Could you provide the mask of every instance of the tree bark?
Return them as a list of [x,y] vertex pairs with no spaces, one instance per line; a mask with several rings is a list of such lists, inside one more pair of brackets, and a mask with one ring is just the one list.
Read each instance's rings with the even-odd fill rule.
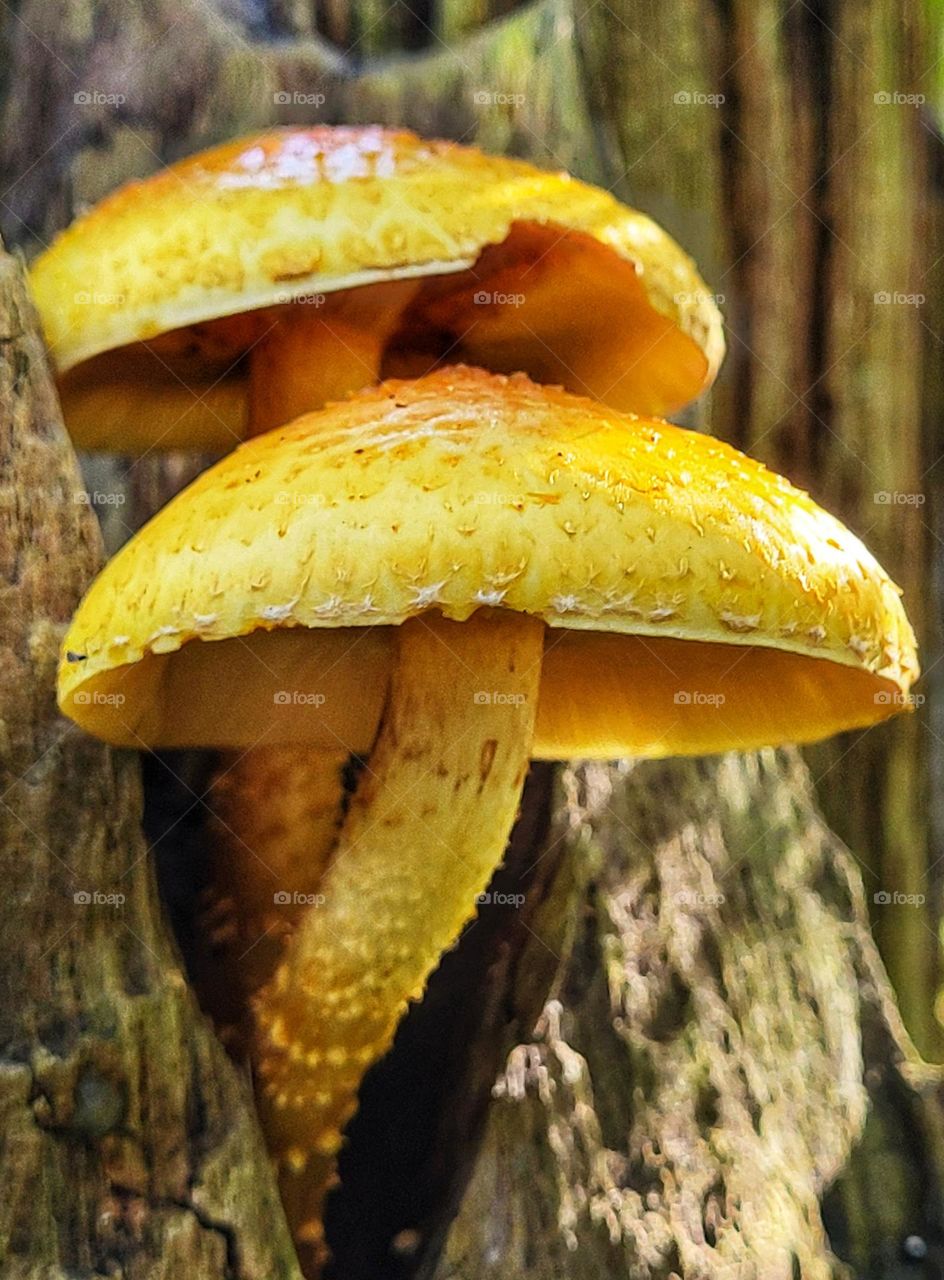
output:
[[[753,757],[618,768],[594,765],[564,771],[549,840],[568,846],[550,890],[534,898],[528,938],[509,972],[505,1016],[488,1030],[505,1049],[472,1168],[453,1219],[427,1228],[444,1243],[420,1274],[440,1280],[495,1276],[637,1276],[840,1277],[881,1273],[910,1236],[938,1242],[943,1147],[936,1129],[944,1097],[938,1071],[922,1066],[907,1039],[868,926],[867,909],[856,865],[815,811],[806,770],[794,753],[765,752]],[[535,1025],[533,999],[545,985],[551,995]],[[939,1267],[944,1255],[932,1242],[932,1258]]]
[[299,1274],[255,1126],[249,1090],[225,1057],[192,999],[164,926],[140,823],[141,801],[137,762],[82,735],[58,716],[53,693],[61,632],[101,557],[100,536],[58,410],[21,268],[5,253],[0,260],[0,717],[0,871],[6,896],[0,951],[0,1098],[3,1198],[0,1221],[0,1256],[3,1276],[69,1277],[99,1275],[287,1278]]
[[[816,814],[808,770],[793,752],[633,767],[535,768],[499,892],[524,903],[489,905],[441,967],[388,1057],[366,1081],[327,1225],[340,1280],[469,1277],[805,1277],[894,1274],[909,1236],[921,1237],[940,1271],[944,1133],[940,1077],[914,1055],[870,935],[869,906],[877,888],[927,894],[927,721],[918,717],[812,757],[831,820],[856,850],[854,861]],[[731,355],[718,388],[690,419],[772,460],[853,523],[905,585],[914,614],[930,575],[926,511],[916,503],[874,503],[875,492],[939,494],[941,440],[924,430],[916,394],[926,341],[921,307],[875,303],[878,292],[910,294],[938,252],[913,230],[927,213],[926,131],[918,114],[873,95],[913,90],[923,68],[924,32],[889,0],[808,4],[553,0],[523,7],[457,0],[418,6],[133,0],[23,0],[5,26],[4,233],[29,250],[116,184],[215,141],[280,120],[392,121],[567,167],[653,213],[693,252],[725,302]],[[134,864],[138,888],[121,910],[156,958],[88,908],[69,936],[61,967],[39,956],[58,937],[48,892],[30,879],[36,968],[55,1028],[98,1008],[102,993],[55,982],[144,967],[151,1003],[132,992],[135,1015],[112,1016],[111,1054],[131,1071],[138,1197],[120,1197],[123,1239],[133,1239],[140,1199],[158,1225],[124,1267],[131,1274],[217,1274],[201,1257],[224,1222],[244,1273],[277,1275],[290,1265],[243,1094],[195,1015],[165,939],[136,836],[134,766],[72,736],[81,763],[57,782],[75,806],[78,777],[86,788],[82,813],[50,798],[31,823],[45,842],[103,886]],[[202,780],[198,761],[151,765],[152,825],[182,942],[193,942]],[[937,1046],[931,1007],[938,953],[929,909],[875,909],[880,937],[912,1030],[928,1053]],[[90,1265],[91,1211],[105,1174],[87,1156],[56,1184],[61,1236],[21,1230],[8,1254],[21,1264]],[[200,463],[86,463],[113,548]],[[36,699],[13,718],[37,734],[50,713],[48,661],[8,695]],[[0,1167],[14,1187],[38,1186],[41,1147],[8,1146]],[[54,618],[61,622],[92,566],[74,564]],[[46,1055],[48,1035],[16,1020],[23,1052]],[[19,927],[0,963],[21,984]],[[167,1196],[169,1150],[186,1196]],[[197,1213],[188,1207],[208,1181],[216,1199]],[[939,639],[926,627],[925,666],[934,666]],[[34,1124],[24,1098],[9,1133]],[[53,1098],[75,1099],[76,1066]],[[123,103],[76,102],[81,94],[123,95]],[[278,97],[324,95],[317,107]]]

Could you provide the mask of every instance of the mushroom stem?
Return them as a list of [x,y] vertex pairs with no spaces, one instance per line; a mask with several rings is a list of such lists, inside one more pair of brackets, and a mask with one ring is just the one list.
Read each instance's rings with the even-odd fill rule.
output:
[[531,751],[542,655],[543,623],[522,615],[494,614],[455,624],[430,616],[409,620],[397,629],[398,660],[381,729],[321,888],[325,900],[302,919],[272,980],[257,996],[255,1061],[260,1114],[269,1149],[278,1163],[283,1204],[310,1275],[323,1258],[321,1218],[324,1198],[335,1179],[335,1160],[365,1072],[388,1048],[409,1001],[419,998],[442,953],[455,942],[502,857],[515,817]]
[[256,435],[286,424],[301,414],[378,382],[385,347],[398,325],[405,309],[420,287],[416,280],[386,282],[300,300],[278,311],[271,326],[249,354],[249,434]]
[[[285,940],[305,908],[300,899],[315,895],[337,839],[343,795],[341,772],[346,756],[288,746],[260,746],[240,755],[224,752],[213,788],[211,854],[213,873],[209,921],[216,939],[215,955],[199,993],[231,1052],[243,1056],[250,1016],[246,1000],[270,977]],[[407,280],[380,283],[299,301],[276,310],[263,337],[250,350],[248,435],[258,435],[378,381],[385,346],[421,283]],[[277,893],[290,896],[288,903],[274,899]]]
[[266,746],[228,757],[213,781],[208,801],[211,812],[211,891],[206,920],[214,944],[211,970],[202,986],[203,999],[230,1051],[242,1059],[248,1050],[251,1033],[248,1023],[249,999],[272,975],[287,938],[316,896],[320,880],[333,852],[343,817],[343,773],[349,758],[346,752],[326,752],[316,757],[294,746]]
[[307,410],[320,407],[378,380],[383,343],[376,333],[355,328],[340,318],[319,314],[318,307],[297,305],[288,321],[280,317],[253,349],[250,358],[249,417],[251,434],[260,434],[284,425]]

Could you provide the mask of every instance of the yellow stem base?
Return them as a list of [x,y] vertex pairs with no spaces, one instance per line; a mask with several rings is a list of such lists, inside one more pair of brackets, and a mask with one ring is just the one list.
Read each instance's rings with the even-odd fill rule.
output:
[[528,617],[498,614],[454,624],[432,617],[412,620],[400,627],[398,663],[378,741],[348,815],[332,864],[322,882],[323,904],[312,909],[299,924],[272,982],[257,996],[255,1059],[260,1116],[270,1150],[278,1162],[283,1202],[309,1276],[322,1262],[322,1208],[335,1176],[335,1159],[365,1071],[387,1050],[409,1001],[420,997],[428,977],[468,921],[503,854],[515,816],[531,749],[543,644],[543,624]]
[[249,998],[270,978],[282,954],[286,940],[316,898],[323,875],[333,853],[342,822],[343,771],[349,758],[346,752],[316,754],[293,747],[257,747],[239,756],[224,756],[209,793],[210,819],[211,896],[204,920],[213,943],[210,969],[200,987],[201,998],[228,1049],[240,1059],[246,1054],[251,1036],[248,1024]]

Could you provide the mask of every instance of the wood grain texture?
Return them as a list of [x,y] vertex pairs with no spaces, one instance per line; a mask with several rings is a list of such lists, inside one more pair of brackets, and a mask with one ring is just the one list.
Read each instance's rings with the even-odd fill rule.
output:
[[0,871],[6,895],[0,953],[0,1105],[4,1194],[0,1222],[0,1268],[4,1275],[120,1274],[129,1276],[290,1277],[298,1275],[246,1089],[193,1003],[161,919],[152,871],[140,831],[141,798],[136,759],[93,742],[58,717],[54,701],[55,667],[62,629],[102,556],[99,534],[60,417],[20,266],[5,254],[0,261],[0,642]]
[[[934,1241],[938,1196],[935,1176],[922,1184],[902,1134],[925,1126],[942,1101],[940,1075],[921,1066],[906,1037],[870,933],[862,886],[855,865],[815,810],[806,770],[795,753],[766,753],[683,764],[641,764],[627,771],[594,765],[563,772],[548,843],[567,846],[559,871],[528,919],[531,936],[518,957],[511,989],[521,994],[501,1032],[509,1049],[495,1084],[482,1140],[457,1214],[445,1232],[443,1253],[420,1273],[440,1280],[525,1274],[552,1277],[715,1275],[833,1277],[882,1273],[896,1242],[913,1233]],[[527,995],[534,970],[550,976],[548,1001],[534,1031]],[[934,1137],[920,1157],[937,1169],[942,1151]],[[820,1203],[842,1169],[841,1192]],[[880,1167],[883,1186],[903,1194],[883,1196],[875,1179]],[[866,1142],[857,1147],[868,1112]]]
[[[926,585],[934,546],[927,509],[942,476],[932,468],[944,445],[939,423],[926,433],[920,393],[929,337],[926,272],[940,252],[928,234],[930,136],[910,95],[919,94],[932,54],[916,8],[903,20],[899,7],[872,3],[819,10],[814,6],[736,6],[732,31],[738,56],[728,74],[732,179],[728,185],[736,255],[724,274],[745,301],[746,325],[733,328],[732,357],[738,383],[737,431],[742,445],[804,486],[860,534],[900,585],[921,641],[924,668],[932,671],[942,651],[932,628]],[[870,897],[881,890],[926,897],[924,908],[874,911],[876,930],[908,1024],[925,1053],[940,1054],[942,1040],[929,1000],[941,964],[933,927],[934,850],[942,831],[928,826],[928,754],[933,739],[928,714],[920,709],[879,735],[845,736],[809,753],[826,816],[861,860]]]

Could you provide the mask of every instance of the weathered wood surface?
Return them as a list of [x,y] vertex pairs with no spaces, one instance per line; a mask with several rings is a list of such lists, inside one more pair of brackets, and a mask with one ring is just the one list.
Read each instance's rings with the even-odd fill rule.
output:
[[[929,1243],[934,1267],[944,1264],[939,1225],[943,1149],[935,1135],[943,1097],[939,1074],[922,1066],[910,1048],[872,938],[859,872],[815,810],[805,769],[795,755],[769,752],[702,763],[638,765],[627,773],[596,765],[564,772],[550,837],[569,847],[551,891],[536,896],[526,945],[515,961],[496,1037],[507,1052],[493,1090],[483,1140],[440,1256],[420,1273],[438,1280],[516,1276],[646,1276],[830,1277],[892,1274],[910,1235]],[[549,999],[534,1031],[534,996],[549,979]],[[821,1203],[839,1173],[839,1190]],[[857,1146],[868,1113],[867,1143]]]
[[[567,772],[559,783],[537,771],[503,889],[528,893],[523,910],[487,912],[443,965],[389,1057],[368,1082],[328,1226],[341,1278],[497,1276],[715,1276],[722,1261],[739,1264],[738,1278],[842,1274],[822,1228],[859,1275],[897,1276],[908,1234],[928,1240],[939,1270],[944,1177],[938,1077],[913,1062],[869,933],[867,908],[878,887],[929,896],[924,714],[813,758],[833,824],[853,842],[858,869],[815,816],[805,768],[792,756]],[[697,256],[729,319],[729,366],[699,421],[775,462],[847,518],[905,585],[916,616],[928,598],[927,514],[939,493],[939,417],[924,431],[916,396],[928,337],[922,307],[875,302],[876,293],[933,293],[918,281],[937,255],[930,237],[912,233],[925,216],[927,131],[911,106],[874,102],[875,92],[919,92],[925,34],[889,0],[818,5],[554,1],[518,8],[453,0],[425,7],[293,2],[142,4],[137,0],[24,0],[6,24],[2,222],[6,236],[29,248],[117,183],[212,142],[278,120],[389,120],[568,166],[656,214]],[[938,951],[929,914],[905,907],[874,912],[910,1025],[926,1050],[936,1043],[929,1011]],[[152,458],[134,468],[96,463],[96,484],[136,500],[109,508],[111,545],[181,482],[183,471]],[[926,494],[928,503],[874,503],[875,492]],[[229,1193],[239,1195],[245,1168],[235,1160]],[[123,95],[121,103],[74,100],[81,94]],[[191,806],[185,783],[176,784],[180,814]]]
[[261,1280],[298,1275],[255,1125],[249,1089],[225,1057],[189,992],[157,902],[153,871],[140,829],[141,796],[137,760],[129,753],[113,753],[68,726],[54,707],[54,677],[62,629],[101,558],[100,535],[63,428],[20,267],[5,253],[0,260],[0,713],[0,879],[4,887],[3,931],[0,937],[0,1274],[49,1278],[84,1275],[236,1277]]

